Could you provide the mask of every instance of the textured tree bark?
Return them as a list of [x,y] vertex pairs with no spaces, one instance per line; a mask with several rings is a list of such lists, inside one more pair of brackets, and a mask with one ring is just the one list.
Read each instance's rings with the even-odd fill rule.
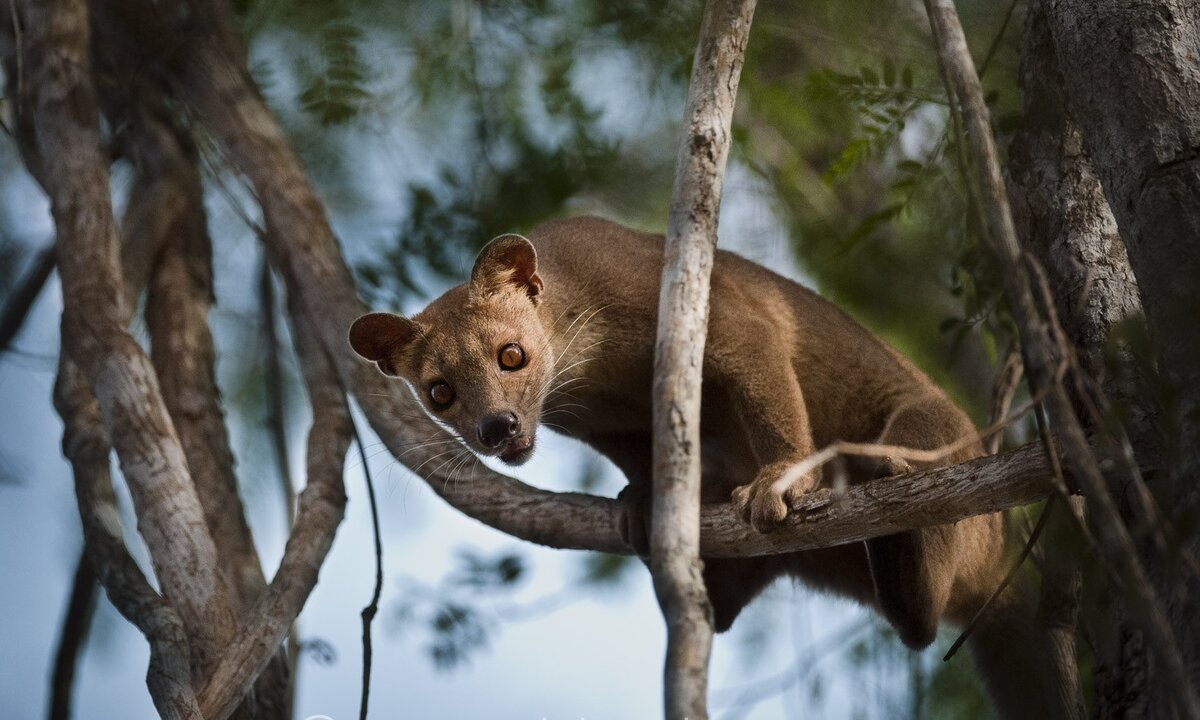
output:
[[666,236],[658,315],[653,391],[653,500],[649,564],[656,592],[667,626],[667,647],[664,672],[665,717],[707,719],[708,666],[713,632],[712,611],[704,584],[700,556],[700,413],[702,372],[709,306],[710,277],[715,253],[723,177],[731,142],[731,122],[755,4],[755,0],[709,0],[705,5],[690,83]]
[[[1197,57],[1200,52],[1200,5],[1179,0],[1133,3],[1110,0],[1058,0],[1047,4],[1047,15],[1070,101],[1126,246],[1140,289],[1149,328],[1160,344],[1159,368],[1163,379],[1165,413],[1160,419],[1165,472],[1153,480],[1152,491],[1177,520],[1187,518],[1200,509],[1200,336],[1193,329],[1200,305],[1195,283],[1200,274],[1200,85]],[[1169,620],[1183,653],[1187,676],[1194,685],[1200,685],[1200,630],[1194,621],[1200,602],[1200,578],[1172,572],[1172,558],[1158,556],[1150,571],[1169,604]],[[1162,674],[1139,659],[1141,642],[1127,638],[1117,676],[1159,678]],[[1118,709],[1135,710],[1142,701],[1136,693],[1117,691],[1110,699]],[[1165,693],[1148,694],[1151,716],[1165,715],[1170,712]],[[1185,551],[1200,552],[1200,535],[1193,530],[1188,536],[1170,539]]]
[[160,585],[191,639],[193,672],[201,672],[234,630],[228,592],[218,568],[216,553],[173,426],[162,401],[152,367],[142,351],[124,329],[129,317],[118,261],[119,253],[109,191],[107,160],[101,152],[95,97],[90,78],[88,14],[82,1],[64,0],[53,3],[31,2],[22,7],[25,25],[20,52],[24,55],[26,76],[23,86],[29,97],[18,98],[19,107],[27,108],[42,164],[39,177],[50,199],[57,232],[58,265],[64,295],[63,340],[65,354],[80,367],[94,393],[119,455]]
[[[1070,113],[1042,3],[1031,3],[1026,19],[1020,74],[1022,97],[1022,126],[1009,148],[1008,183],[1014,218],[1023,247],[1030,251],[1044,269],[1059,319],[1076,352],[1082,371],[1110,398],[1130,408],[1129,426],[1140,436],[1148,420],[1136,399],[1136,390],[1128,361],[1111,373],[1106,358],[1110,334],[1121,321],[1140,313],[1140,298],[1116,224],[1082,143],[1079,127]],[[1060,512],[1052,517],[1045,538],[1040,618],[1063,667],[1076,667],[1075,639],[1081,583],[1077,555],[1080,545],[1073,519]],[[1103,673],[1103,658],[1097,658],[1098,696],[1104,698],[1106,682],[1134,682],[1138,676]],[[1117,499],[1122,516],[1128,520],[1130,513],[1118,494]],[[1080,699],[1078,677],[1070,692]],[[1110,628],[1093,627],[1093,634],[1112,632]],[[1108,705],[1102,701],[1096,707],[1101,714]]]
[[[123,248],[138,248],[151,258],[145,314],[151,341],[151,355],[167,408],[176,427],[227,585],[237,593],[230,601],[240,618],[251,609],[267,585],[240,499],[215,370],[215,351],[207,317],[213,300],[211,248],[194,148],[188,139],[170,120],[165,107],[150,108],[138,104],[125,119],[124,150],[138,172],[123,225]],[[259,718],[290,718],[288,662],[281,653],[258,685],[252,714]],[[138,99],[149,105],[155,99],[142,96]],[[132,298],[138,289],[128,282]]]
[[152,588],[126,547],[117,504],[110,477],[110,441],[99,408],[79,370],[64,356],[61,360],[55,388],[55,405],[64,422],[63,451],[72,466],[87,553],[100,583],[114,607],[148,639],[151,654],[147,677],[148,689],[159,715],[166,720],[202,720],[203,716],[192,689],[188,635],[178,615]]
[[1094,536],[1115,577],[1122,582],[1131,602],[1137,604],[1143,628],[1153,640],[1178,713],[1190,717],[1200,714],[1200,703],[1191,684],[1161,599],[1139,561],[1133,541],[1108,490],[1098,462],[1086,440],[1083,427],[1054,368],[1065,359],[1068,376],[1076,371],[1054,342],[1059,331],[1039,316],[1029,276],[1024,271],[1017,237],[1001,176],[986,103],[952,0],[924,0],[938,50],[939,63],[953,106],[960,107],[975,168],[967,180],[985,215],[987,236],[1003,267],[1006,293],[1020,332],[1026,366],[1034,392],[1045,389],[1052,422],[1065,449],[1066,459],[1089,502]]
[[[1022,90],[1022,126],[1009,149],[1008,179],[1015,221],[1024,246],[1037,258],[1046,273],[1058,315],[1076,351],[1081,368],[1111,401],[1128,410],[1123,420],[1134,439],[1145,440],[1152,432],[1150,412],[1139,396],[1133,365],[1127,351],[1110,343],[1110,335],[1120,322],[1141,314],[1141,301],[1123,241],[1067,100],[1064,79],[1059,69],[1044,2],[1033,2],[1027,16],[1020,77]],[[1097,703],[1095,710],[1098,717],[1121,717],[1134,708],[1117,698],[1147,698],[1147,673],[1132,671],[1132,666],[1147,663],[1140,635],[1130,624],[1119,597],[1113,596],[1112,614],[1096,618],[1091,631],[1097,653],[1095,672]],[[1074,636],[1079,584],[1076,559],[1070,556],[1077,544],[1066,518],[1059,514],[1046,536],[1041,619],[1054,628],[1063,659],[1074,659]],[[1120,510],[1127,522],[1136,520],[1122,489],[1112,488]],[[1115,645],[1125,659],[1112,660],[1105,649]],[[1111,349],[1116,351],[1116,364],[1106,358]],[[1149,558],[1145,548],[1140,550],[1143,563]]]

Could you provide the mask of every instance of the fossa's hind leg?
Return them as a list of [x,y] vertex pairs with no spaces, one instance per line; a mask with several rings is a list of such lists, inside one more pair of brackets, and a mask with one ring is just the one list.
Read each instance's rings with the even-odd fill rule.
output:
[[[869,563],[879,610],[896,629],[905,645],[918,649],[928,646],[934,639],[938,624],[947,606],[957,570],[956,556],[959,530],[954,524],[920,529],[872,539],[866,542]],[[879,439],[880,443],[923,449],[936,449],[974,431],[965,417],[942,398],[934,397],[900,407],[889,419]],[[876,465],[875,477],[885,477],[909,470],[906,463],[885,461]],[[962,452],[934,465],[950,464],[979,453],[975,450]]]

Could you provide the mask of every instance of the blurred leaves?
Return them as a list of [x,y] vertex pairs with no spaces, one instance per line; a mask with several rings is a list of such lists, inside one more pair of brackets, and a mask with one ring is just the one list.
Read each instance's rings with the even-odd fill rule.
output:
[[365,66],[361,60],[358,46],[362,39],[362,31],[353,24],[343,21],[333,21],[321,29],[317,67],[301,67],[302,75],[307,76],[307,82],[297,98],[305,111],[311,114],[324,126],[343,124],[354,118],[370,95],[365,86],[367,76]]

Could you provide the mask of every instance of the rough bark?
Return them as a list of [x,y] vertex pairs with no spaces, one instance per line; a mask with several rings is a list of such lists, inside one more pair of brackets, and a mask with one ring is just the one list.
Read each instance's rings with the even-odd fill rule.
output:
[[731,122],[755,4],[754,0],[709,0],[705,6],[690,82],[666,236],[659,306],[653,389],[653,501],[649,565],[668,632],[664,676],[665,717],[706,719],[709,658],[713,632],[712,611],[704,584],[700,556],[700,420],[701,384],[708,315],[709,284],[715,251],[724,172],[731,143]]
[[[215,543],[227,586],[236,592],[230,603],[240,617],[252,607],[267,585],[240,499],[215,370],[215,350],[207,319],[213,300],[211,249],[195,152],[188,138],[170,120],[165,107],[150,108],[141,104],[125,119],[124,152],[138,171],[123,226],[123,249],[135,248],[152,258],[145,312],[151,343],[151,356],[168,410],[178,432],[209,531]],[[252,712],[256,718],[290,718],[288,662],[281,653],[258,685]],[[127,281],[130,297],[135,297],[137,286]],[[124,267],[134,254],[126,252]]]
[[117,504],[110,477],[110,441],[99,407],[79,371],[69,359],[62,357],[55,389],[55,405],[64,422],[63,450],[73,469],[78,504],[88,556],[93,565],[97,578],[115,608],[147,637],[151,653],[146,682],[159,716],[168,720],[201,720],[203,716],[192,690],[188,635],[178,615],[152,588],[126,547]]
[[[1200,5],[1182,0],[1130,3],[1111,0],[1058,0],[1047,4],[1048,20],[1070,101],[1124,242],[1140,289],[1149,329],[1159,342],[1164,412],[1160,419],[1166,472],[1153,480],[1152,491],[1177,520],[1193,517],[1200,506],[1200,337],[1192,330],[1200,305],[1195,283],[1200,274],[1200,87],[1197,57],[1200,52]],[[1193,575],[1175,576],[1173,558],[1158,556],[1150,571],[1169,603],[1169,620],[1183,652],[1187,678],[1200,685],[1200,631],[1195,622],[1196,607],[1200,606],[1200,580]],[[1136,667],[1138,652],[1126,652],[1119,675],[1162,677],[1155,667]],[[1194,556],[1200,549],[1200,533],[1170,539],[1171,543]],[[1162,692],[1150,696],[1150,714],[1166,714],[1170,709]],[[1140,698],[1127,692],[1123,697],[1136,705]],[[1121,708],[1121,695],[1111,698]]]
[[218,569],[216,553],[172,423],[162,401],[152,367],[139,346],[124,330],[130,314],[123,293],[116,230],[111,208],[106,157],[102,154],[95,97],[90,78],[88,9],[78,0],[23,5],[25,26],[20,49],[26,64],[23,86],[29,97],[18,98],[18,105],[28,110],[42,164],[40,178],[50,199],[57,233],[58,266],[64,295],[63,340],[65,354],[80,367],[94,393],[115,446],[138,513],[140,530],[150,549],[157,578],[192,641],[193,667],[197,672],[206,667],[233,629],[228,592]]
[[986,103],[952,0],[924,0],[938,50],[939,63],[955,114],[961,115],[974,165],[967,181],[984,214],[987,237],[1003,267],[1006,293],[1020,332],[1026,367],[1035,392],[1045,389],[1053,426],[1063,445],[1067,461],[1088,502],[1099,550],[1139,611],[1142,628],[1154,642],[1163,673],[1173,691],[1173,699],[1180,714],[1191,717],[1200,713],[1200,702],[1192,688],[1161,599],[1139,561],[1133,540],[1113,501],[1071,401],[1058,376],[1057,368],[1065,361],[1067,374],[1073,373],[1070,354],[1056,344],[1061,331],[1039,315],[1031,282],[1021,261],[1021,252],[1001,176]]
[[[1076,352],[1081,369],[1110,401],[1127,410],[1123,419],[1134,438],[1144,438],[1151,432],[1148,408],[1140,401],[1128,351],[1110,342],[1110,335],[1121,322],[1142,312],[1138,288],[1108,202],[1083,143],[1082,134],[1068,104],[1043,3],[1034,2],[1027,15],[1020,74],[1022,97],[1022,125],[1009,149],[1008,183],[1014,216],[1023,245],[1043,267],[1061,323]],[[1145,657],[1134,659],[1132,649],[1143,647],[1121,606],[1120,598],[1114,596],[1111,616],[1097,617],[1090,630],[1097,653],[1095,672],[1098,716],[1107,718],[1123,715],[1115,698],[1146,697],[1145,672],[1124,672],[1121,667],[1146,663]],[[1053,519],[1045,543],[1046,558],[1040,619],[1050,627],[1064,658],[1073,660],[1079,585],[1076,552],[1078,543],[1069,518],[1060,514]],[[1114,645],[1106,636],[1118,631],[1116,642],[1127,659],[1114,663],[1103,649]],[[1135,518],[1123,492],[1113,489],[1120,510],[1127,523]]]
[[1007,175],[1014,219],[1022,245],[1031,252],[1045,270],[1061,324],[1075,347],[1081,368],[1113,399],[1131,399],[1136,394],[1126,378],[1109,374],[1105,354],[1111,333],[1119,323],[1142,312],[1137,285],[1115,221],[1084,145],[1079,126],[1067,105],[1063,77],[1060,73],[1042,4],[1033,2],[1027,16],[1020,72],[1022,103],[1022,125],[1009,148]]

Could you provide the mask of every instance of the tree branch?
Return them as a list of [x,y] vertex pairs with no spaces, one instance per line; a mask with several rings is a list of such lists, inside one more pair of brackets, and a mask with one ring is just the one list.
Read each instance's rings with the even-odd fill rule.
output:
[[114,607],[148,639],[151,654],[146,683],[160,717],[170,720],[202,720],[203,716],[192,690],[188,635],[178,615],[152,588],[126,547],[110,475],[110,442],[98,406],[78,370],[68,358],[62,356],[54,395],[55,405],[64,422],[63,450],[72,465],[87,554],[94,568],[96,576]]
[[42,157],[41,180],[50,199],[57,232],[58,265],[64,295],[63,342],[65,355],[77,362],[92,389],[119,456],[137,511],[140,529],[151,552],[157,578],[188,633],[197,668],[203,668],[232,630],[232,617],[215,550],[172,423],[161,398],[154,372],[143,351],[124,329],[130,317],[118,263],[119,251],[111,204],[106,158],[102,152],[89,57],[89,19],[86,5],[79,0],[62,0],[53,3],[31,2],[24,5],[25,29],[21,51],[27,62],[28,109]]
[[70,720],[74,679],[81,650],[85,643],[94,614],[96,602],[97,579],[85,546],[81,552],[71,584],[68,605],[61,627],[53,668],[48,716],[49,720]]
[[53,247],[38,252],[29,269],[13,291],[8,296],[0,313],[0,353],[4,352],[18,333],[55,266],[56,260]]
[[210,239],[204,214],[202,191],[190,142],[169,121],[143,109],[127,126],[129,153],[138,174],[124,225],[127,236],[142,234],[144,239],[130,238],[126,246],[159,248],[150,272],[145,310],[154,364],[164,400],[180,439],[191,475],[228,582],[237,592],[239,609],[251,607],[266,583],[238,493],[221,400],[214,373],[215,351],[208,320],[213,295]]
[[700,556],[700,419],[701,381],[709,308],[710,277],[715,252],[723,176],[730,146],[732,115],[756,0],[709,0],[705,5],[690,82],[667,231],[659,301],[653,389],[653,499],[649,565],[668,633],[664,675],[665,717],[706,719],[709,658],[713,631],[712,610],[704,584]]
[[296,520],[275,576],[240,628],[237,636],[207,680],[198,698],[208,720],[223,720],[234,708],[280,645],[316,584],[319,572],[344,514],[346,498],[342,477],[345,459],[351,436],[349,408],[325,353],[306,326],[308,320],[292,306],[292,330],[308,389],[313,419],[308,438],[308,482],[300,496]]
[[[1163,406],[1148,434],[1154,447],[1171,458],[1152,488],[1179,533],[1167,532],[1170,551],[1144,554],[1152,577],[1167,603],[1168,617],[1182,653],[1188,677],[1200,684],[1200,633],[1195,618],[1200,599],[1200,577],[1176,571],[1178,556],[1200,556],[1200,536],[1191,520],[1200,504],[1200,366],[1200,336],[1191,331],[1200,308],[1194,280],[1200,273],[1200,124],[1200,81],[1195,59],[1200,42],[1200,6],[1188,0],[1161,0],[1151,3],[1104,0],[1042,2],[1058,66],[1072,81],[1063,88],[1121,237],[1143,301],[1147,334],[1156,341],[1152,354]],[[1114,717],[1140,713],[1156,716],[1169,714],[1174,680],[1137,656],[1157,650],[1156,637],[1148,634],[1144,641],[1126,635],[1120,665],[1101,675]],[[1122,475],[1113,491],[1119,498],[1123,492],[1137,499],[1145,490]],[[1131,678],[1146,678],[1151,688],[1130,708]]]
[[[123,267],[146,266],[125,281],[129,299],[136,300],[138,278],[149,281],[145,312],[151,343],[151,355],[165,404],[178,433],[195,488],[228,586],[236,591],[230,603],[239,615],[251,609],[267,585],[239,494],[220,393],[215,377],[216,352],[207,319],[213,302],[212,254],[194,145],[169,114],[160,97],[147,88],[112,123],[122,125],[123,150],[137,171],[123,226]],[[290,679],[287,658],[281,653],[260,679],[253,707],[257,717],[289,718]]]

